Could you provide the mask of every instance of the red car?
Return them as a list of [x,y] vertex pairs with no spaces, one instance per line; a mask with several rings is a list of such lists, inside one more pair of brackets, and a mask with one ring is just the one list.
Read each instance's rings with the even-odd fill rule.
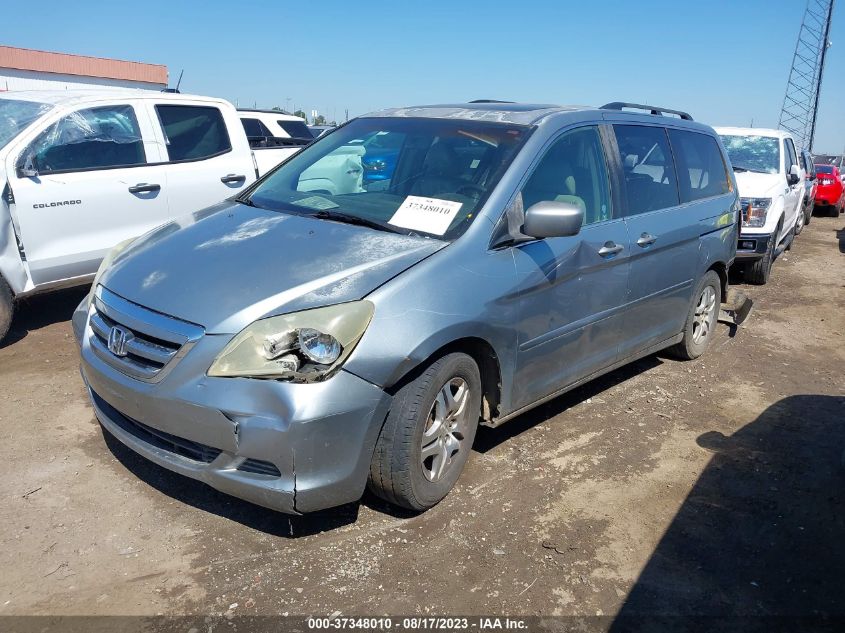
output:
[[815,200],[815,207],[827,207],[827,209],[832,209],[834,217],[838,217],[845,205],[845,189],[843,185],[840,172],[838,168],[832,165],[826,164],[815,164],[818,181],[818,187]]

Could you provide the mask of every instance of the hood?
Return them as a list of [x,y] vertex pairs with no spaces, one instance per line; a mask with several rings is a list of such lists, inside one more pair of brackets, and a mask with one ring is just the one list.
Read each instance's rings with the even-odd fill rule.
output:
[[782,193],[787,189],[785,177],[779,173],[775,174],[748,172],[739,172],[735,174],[740,197],[747,198],[760,198],[769,197],[773,198]]
[[235,202],[225,202],[163,226],[142,237],[121,254],[104,274],[100,283],[122,297],[156,311],[204,326],[208,333],[236,333],[252,322],[263,317],[360,299],[388,280],[445,246],[446,242],[383,232],[363,227],[249,207]]

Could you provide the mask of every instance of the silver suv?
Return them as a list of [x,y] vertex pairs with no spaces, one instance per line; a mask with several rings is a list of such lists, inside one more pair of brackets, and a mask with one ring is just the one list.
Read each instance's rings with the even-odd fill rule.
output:
[[[307,512],[359,499],[366,486],[397,505],[421,511],[439,502],[455,484],[469,456],[478,424],[497,426],[544,401],[633,360],[665,348],[689,360],[708,349],[736,247],[739,210],[736,185],[718,135],[681,112],[618,103],[599,108],[478,102],[387,110],[361,117],[328,133],[234,199],[166,225],[112,252],[74,318],[85,381],[101,425],[128,447],[162,466],[259,505],[290,513]],[[363,178],[363,165],[382,171],[383,179]]]

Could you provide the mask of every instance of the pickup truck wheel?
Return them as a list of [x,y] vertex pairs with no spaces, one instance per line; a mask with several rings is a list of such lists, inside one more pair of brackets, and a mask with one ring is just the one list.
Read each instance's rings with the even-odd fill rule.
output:
[[2,342],[10,328],[15,307],[14,298],[11,290],[8,285],[2,277],[0,277],[0,342]]
[[437,504],[453,488],[469,456],[480,416],[481,394],[480,372],[474,360],[466,354],[452,353],[441,358],[430,365],[416,378],[398,391],[376,444],[369,475],[369,487],[378,496],[398,506],[419,511],[425,510]]
[[811,201],[807,208],[805,209],[804,216],[804,224],[809,225],[812,218],[815,205],[814,201]]
[[782,224],[779,223],[777,228],[771,238],[766,252],[763,257],[746,266],[744,272],[744,279],[748,282],[757,285],[765,285],[768,281],[774,259],[774,255],[776,247],[777,237],[780,233]]
[[804,205],[803,204],[796,218],[796,222],[794,226],[794,236],[797,237],[803,230],[805,223],[805,218],[806,214]]
[[683,333],[683,339],[669,350],[673,355],[683,360],[691,360],[699,357],[706,351],[713,337],[721,302],[721,281],[717,273],[711,270],[704,275],[696,288]]

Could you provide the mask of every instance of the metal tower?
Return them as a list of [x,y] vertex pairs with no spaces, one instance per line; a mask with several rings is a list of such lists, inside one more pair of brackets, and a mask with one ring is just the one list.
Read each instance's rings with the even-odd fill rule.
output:
[[791,132],[799,148],[812,151],[817,117],[819,96],[827,49],[830,45],[829,37],[834,0],[808,0],[797,43],[779,121],[779,128]]

